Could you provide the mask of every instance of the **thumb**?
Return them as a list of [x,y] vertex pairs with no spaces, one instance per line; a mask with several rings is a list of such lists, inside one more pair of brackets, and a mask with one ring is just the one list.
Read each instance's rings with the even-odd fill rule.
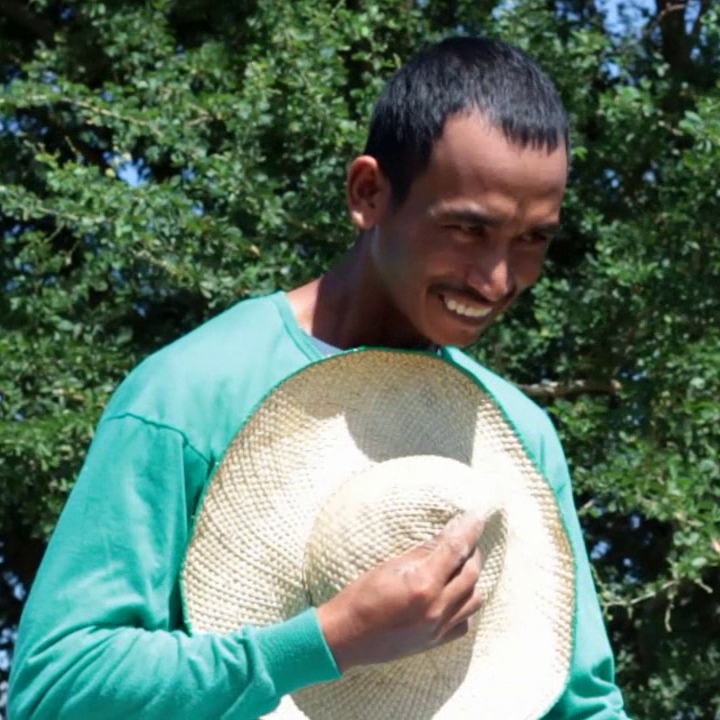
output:
[[457,570],[474,552],[485,522],[476,514],[469,511],[452,518],[435,539],[433,551],[427,561],[439,572],[447,578],[451,577]]

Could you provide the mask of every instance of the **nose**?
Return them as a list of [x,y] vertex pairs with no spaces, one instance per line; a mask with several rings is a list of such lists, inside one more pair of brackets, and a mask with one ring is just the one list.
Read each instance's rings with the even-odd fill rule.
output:
[[499,250],[495,251],[484,253],[474,262],[469,271],[467,279],[468,285],[476,292],[489,302],[496,303],[506,298],[514,293],[516,284],[507,251]]

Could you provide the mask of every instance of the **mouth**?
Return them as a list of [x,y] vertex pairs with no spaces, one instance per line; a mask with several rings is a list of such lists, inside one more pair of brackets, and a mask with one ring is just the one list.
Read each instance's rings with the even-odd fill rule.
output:
[[440,297],[446,309],[458,317],[466,320],[473,321],[481,320],[489,316],[493,308],[490,306],[477,304],[470,302],[462,302],[449,298],[442,294]]

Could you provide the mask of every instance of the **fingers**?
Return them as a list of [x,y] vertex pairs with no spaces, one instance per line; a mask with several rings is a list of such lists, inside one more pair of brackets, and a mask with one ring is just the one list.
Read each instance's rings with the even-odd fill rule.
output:
[[463,634],[467,631],[467,627],[470,619],[483,605],[483,598],[480,592],[477,588],[473,588],[472,592],[452,609],[448,617],[440,626],[436,634],[436,639],[440,642],[444,642],[449,635],[453,638],[458,637],[457,633]]
[[481,569],[481,557],[479,551],[476,547],[475,551],[445,587],[439,600],[439,604],[443,609],[442,616],[436,630],[436,638],[440,638],[450,629],[467,618],[479,609],[482,603],[482,597],[476,586]]
[[469,622],[467,619],[461,622],[460,622],[447,631],[444,635],[443,634],[435,644],[435,646],[440,646],[458,639],[466,635],[469,629]]
[[482,558],[479,550],[476,546],[473,552],[447,583],[443,591],[443,601],[447,606],[452,606],[467,598],[472,592],[478,580],[482,566]]
[[448,582],[474,553],[483,528],[483,521],[473,513],[464,513],[450,521],[436,538],[433,543],[434,547],[426,561],[431,572],[438,574],[444,583]]

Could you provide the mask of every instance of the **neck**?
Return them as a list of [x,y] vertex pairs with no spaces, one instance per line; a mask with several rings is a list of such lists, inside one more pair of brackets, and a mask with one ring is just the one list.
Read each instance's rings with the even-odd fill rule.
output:
[[300,325],[305,331],[323,341],[341,349],[347,349],[363,346],[379,346],[415,349],[427,349],[433,346],[412,328],[406,318],[397,310],[376,270],[365,239],[359,239],[348,253],[324,275],[288,293],[288,298]]

